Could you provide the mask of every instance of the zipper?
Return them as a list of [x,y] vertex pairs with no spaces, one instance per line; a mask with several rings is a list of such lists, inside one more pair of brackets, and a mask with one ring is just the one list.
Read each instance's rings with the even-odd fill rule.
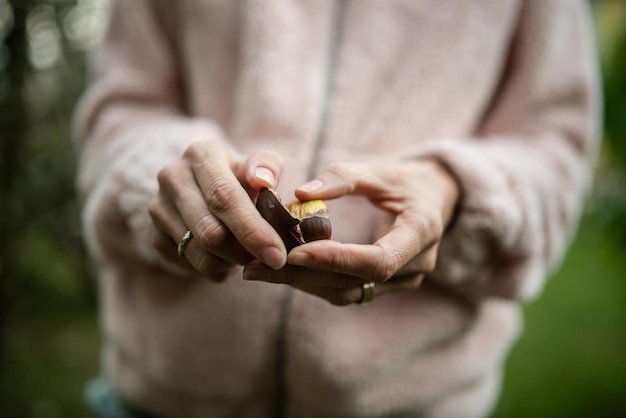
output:
[[287,287],[282,297],[281,304],[279,308],[279,320],[277,332],[276,351],[275,403],[274,408],[274,418],[286,418],[288,392],[286,370],[288,361],[287,344],[286,338],[287,332],[288,321],[291,314],[294,292],[293,288]]
[[336,0],[333,5],[333,10],[330,42],[325,74],[323,98],[316,137],[313,150],[313,158],[308,173],[308,179],[314,178],[320,168],[321,157],[321,153],[327,140],[328,132],[328,124],[330,105],[332,101],[334,91],[333,84],[335,80],[334,76],[337,66],[339,53],[343,38],[343,27],[346,5],[346,0]]
[[[313,152],[312,162],[309,168],[308,177],[313,178],[317,173],[321,159],[321,153],[327,138],[327,128],[330,104],[332,100],[333,90],[334,74],[337,66],[338,56],[343,34],[342,28],[345,14],[346,0],[335,0],[333,6],[330,43],[325,73],[324,94]],[[279,321],[277,333],[276,352],[276,376],[275,387],[276,395],[274,417],[279,418],[285,418],[287,413],[288,389],[286,380],[286,371],[288,360],[288,354],[286,338],[289,318],[291,313],[294,296],[294,290],[288,286],[283,296],[279,312]]]

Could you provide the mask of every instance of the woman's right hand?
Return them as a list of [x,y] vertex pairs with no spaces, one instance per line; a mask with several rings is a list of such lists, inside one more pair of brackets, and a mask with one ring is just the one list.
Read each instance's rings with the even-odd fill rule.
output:
[[[259,190],[265,187],[275,188],[283,167],[281,156],[269,151],[258,151],[245,160],[236,160],[222,144],[216,142],[203,141],[191,145],[179,160],[161,169],[158,175],[159,191],[149,204],[148,209],[155,228],[153,245],[164,259],[188,270],[195,271],[215,281],[222,281],[233,265],[244,265],[256,258],[274,269],[282,268],[286,262],[286,249],[279,236],[269,224],[260,216],[253,203]],[[194,237],[184,246],[182,257],[178,253],[178,244],[188,229]]]

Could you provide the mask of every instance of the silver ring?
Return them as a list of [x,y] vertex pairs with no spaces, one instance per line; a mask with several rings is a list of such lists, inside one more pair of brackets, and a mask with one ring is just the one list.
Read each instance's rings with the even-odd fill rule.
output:
[[184,257],[185,257],[184,252],[184,248],[187,244],[193,237],[193,236],[190,230],[187,230],[180,241],[177,248],[178,254],[179,256]]
[[370,282],[361,285],[362,292],[360,300],[359,299],[358,304],[362,304],[370,302],[374,299],[375,293],[375,282]]

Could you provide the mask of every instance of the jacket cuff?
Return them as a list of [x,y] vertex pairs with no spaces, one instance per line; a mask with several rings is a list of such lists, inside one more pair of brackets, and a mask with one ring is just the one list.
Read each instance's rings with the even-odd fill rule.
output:
[[[86,237],[86,242],[90,243],[90,250],[97,259],[110,258],[111,253],[115,253],[115,257],[139,257],[150,263],[171,267],[169,263],[163,261],[152,245],[154,228],[148,210],[148,204],[158,191],[157,173],[166,165],[180,158],[188,146],[195,142],[208,140],[224,143],[222,132],[210,122],[180,118],[154,123],[147,123],[124,130],[116,134],[116,138],[110,138],[111,143],[123,144],[114,163],[97,175],[97,181],[91,183],[91,190],[83,190],[85,197],[85,209],[83,213],[83,224]],[[81,175],[86,178],[94,178],[94,173],[89,173],[89,167],[83,167]]]
[[472,141],[441,140],[422,147],[412,156],[420,158],[434,158],[447,168],[457,181],[461,190],[460,200],[454,220],[445,234],[440,244],[437,266],[428,278],[444,285],[451,286],[473,297],[495,296],[510,299],[531,299],[541,291],[548,267],[541,251],[544,239],[540,229],[541,220],[533,218],[532,214],[542,213],[539,200],[524,195],[526,188],[512,181],[513,176],[522,169],[523,159],[507,157],[504,149],[493,143],[478,140]]

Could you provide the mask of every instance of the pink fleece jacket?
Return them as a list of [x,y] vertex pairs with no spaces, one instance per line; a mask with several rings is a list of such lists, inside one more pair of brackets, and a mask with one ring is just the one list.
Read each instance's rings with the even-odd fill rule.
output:
[[[168,417],[385,417],[389,416],[476,417],[488,414],[497,398],[503,359],[520,330],[519,302],[537,296],[547,275],[560,259],[577,222],[597,148],[598,86],[588,9],[583,0],[266,1],[133,0],[115,2],[108,34],[94,61],[93,81],[78,109],[78,134],[81,140],[79,184],[83,195],[86,239],[100,268],[102,319],[104,332],[103,371],[123,396],[139,407]],[[427,156],[439,159],[455,176],[463,190],[458,215],[441,243],[437,268],[417,291],[385,295],[366,305],[338,307],[287,286],[243,281],[240,267],[222,284],[177,272],[160,259],[151,245],[152,228],[146,205],[157,189],[157,171],[180,156],[187,146],[198,140],[220,141],[241,157],[263,148],[279,152],[286,160],[278,192],[285,198],[328,163],[339,160],[397,160]],[[329,202],[335,239],[346,242],[371,243],[378,232],[380,213],[355,197]]]

